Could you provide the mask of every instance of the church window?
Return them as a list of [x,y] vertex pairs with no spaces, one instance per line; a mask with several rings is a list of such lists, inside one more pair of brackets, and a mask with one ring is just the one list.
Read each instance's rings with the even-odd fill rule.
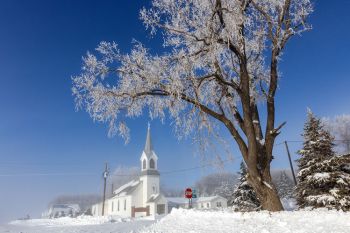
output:
[[118,199],[117,211],[118,210],[119,212],[119,203],[120,203]]
[[146,160],[144,158],[143,163],[143,169],[146,169]]
[[208,202],[207,204],[207,208],[209,208],[210,207]]
[[150,168],[154,169],[155,167],[155,163],[153,159],[151,159],[150,162]]
[[124,201],[124,210],[126,210],[126,198]]
[[111,209],[113,213],[114,210],[114,202],[112,200],[112,204]]

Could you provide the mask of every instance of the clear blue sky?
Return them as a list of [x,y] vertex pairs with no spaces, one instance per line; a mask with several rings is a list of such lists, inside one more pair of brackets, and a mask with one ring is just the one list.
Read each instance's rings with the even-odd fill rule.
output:
[[[118,165],[137,166],[145,140],[148,117],[130,120],[131,142],[126,146],[121,138],[108,138],[106,125],[94,123],[85,112],[75,112],[74,104],[70,89],[71,85],[70,77],[80,72],[81,58],[88,50],[92,51],[101,40],[116,41],[126,53],[133,38],[141,41],[156,52],[161,52],[161,44],[158,39],[151,39],[138,19],[138,12],[141,6],[149,4],[148,1],[119,1],[105,0],[93,1],[81,0],[39,1],[1,0],[0,5],[0,222],[30,214],[36,216],[45,208],[48,201],[59,194],[96,193],[101,192],[101,170],[105,161],[109,161],[113,169]],[[348,12],[350,1],[346,0],[317,1],[311,19],[314,29],[300,37],[296,37],[288,45],[283,58],[281,69],[283,75],[277,97],[277,120],[288,122],[277,142],[289,140],[300,140],[306,110],[309,106],[318,116],[333,116],[337,114],[349,113],[350,62],[349,58],[350,46],[350,16]],[[177,141],[170,126],[153,120],[152,131],[155,150],[159,157],[159,170],[164,171],[186,168],[200,165],[200,159],[193,156],[195,148],[190,141]],[[213,171],[210,168],[160,177],[167,186],[183,187],[190,185],[201,176]],[[276,146],[275,157],[273,168],[283,168],[288,166],[285,152],[283,146]],[[59,175],[44,176],[22,175],[34,173],[75,173],[75,175]],[[226,166],[228,171],[235,171],[240,161],[239,155],[234,149],[236,157],[234,164]],[[293,159],[297,158],[294,152],[298,149],[298,143],[290,143]],[[1,176],[5,174],[15,174],[19,176]]]

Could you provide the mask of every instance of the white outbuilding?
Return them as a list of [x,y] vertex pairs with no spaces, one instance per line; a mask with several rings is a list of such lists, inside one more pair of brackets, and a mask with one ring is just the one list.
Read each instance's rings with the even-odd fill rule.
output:
[[[145,147],[140,158],[141,169],[141,173],[140,177],[120,187],[113,192],[113,197],[105,201],[104,215],[117,215],[123,217],[155,216],[168,213],[168,206],[166,198],[160,193],[160,176],[157,165],[158,157],[154,151],[153,148],[151,139],[150,126],[148,125]],[[97,204],[92,206],[92,214],[95,216],[102,216],[102,203]]]
[[[222,209],[227,207],[227,199],[223,197],[217,195],[215,196],[201,197],[192,199],[192,208],[199,209]],[[173,208],[189,208],[189,202],[187,198],[177,197],[167,197],[169,212]]]

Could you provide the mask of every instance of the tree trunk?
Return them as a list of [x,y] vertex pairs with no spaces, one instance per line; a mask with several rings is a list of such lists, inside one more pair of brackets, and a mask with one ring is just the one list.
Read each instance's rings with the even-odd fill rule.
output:
[[258,171],[256,168],[252,173],[249,168],[248,166],[248,181],[253,188],[262,206],[263,211],[264,210],[273,211],[280,211],[284,210],[277,191],[274,184],[273,185],[272,180],[269,168],[264,170],[263,174],[259,175]]

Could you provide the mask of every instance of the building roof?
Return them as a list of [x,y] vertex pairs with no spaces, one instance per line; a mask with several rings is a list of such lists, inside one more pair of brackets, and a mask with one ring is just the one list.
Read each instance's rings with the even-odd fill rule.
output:
[[154,202],[161,197],[161,194],[159,193],[157,194],[152,194],[147,202]]
[[[202,197],[192,199],[192,203],[195,203],[208,202],[212,201],[218,198],[227,199],[217,195],[216,196]],[[180,204],[188,204],[188,200],[187,198],[179,197],[166,197],[166,198],[168,201],[169,202]]]
[[166,197],[167,201],[170,202],[180,204],[187,204],[189,202],[187,198],[177,197]]
[[216,195],[217,196],[204,197],[200,197],[196,199],[196,202],[209,202],[219,198],[226,199],[226,198]]
[[113,192],[116,195],[120,195],[118,196],[125,195],[130,195],[137,187],[142,181],[139,179],[135,179],[123,185],[117,189]]

